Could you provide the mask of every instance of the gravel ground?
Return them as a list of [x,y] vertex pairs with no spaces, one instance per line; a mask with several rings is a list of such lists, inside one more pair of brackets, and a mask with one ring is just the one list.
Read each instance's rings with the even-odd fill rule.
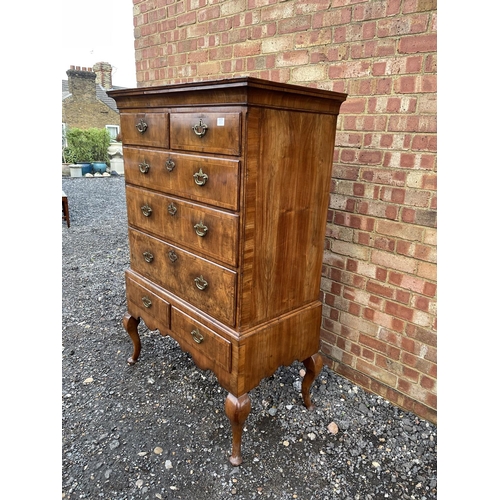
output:
[[302,365],[298,363],[283,367],[249,393],[252,407],[243,436],[242,448],[244,463],[239,467],[232,467],[228,461],[231,445],[230,425],[224,411],[225,392],[211,373],[199,370],[174,340],[140,326],[143,347],[138,364],[130,367],[126,361],[132,350],[132,344],[121,323],[126,307],[124,273],[129,264],[123,176],[96,179],[62,177],[62,187],[69,199],[71,227],[62,224],[62,499],[221,499],[298,499],[347,500],[410,499],[429,500],[437,498],[437,427],[394,406],[382,398],[368,393],[324,367],[311,390],[316,409],[308,412],[303,406],[300,391]]

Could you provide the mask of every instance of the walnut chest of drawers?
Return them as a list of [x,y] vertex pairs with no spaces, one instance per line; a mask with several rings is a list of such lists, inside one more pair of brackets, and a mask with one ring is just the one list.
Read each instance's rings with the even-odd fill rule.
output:
[[245,77],[174,85],[109,91],[119,107],[123,145],[130,252],[130,269],[126,271],[127,309],[123,323],[134,344],[129,363],[137,361],[141,347],[137,327],[141,318],[148,328],[173,337],[201,369],[211,369],[228,393],[224,407],[232,427],[231,464],[240,465],[242,429],[251,407],[248,392],[282,365],[302,360],[307,371],[301,388],[305,405],[311,408],[310,387],[323,365],[318,352],[322,305],[318,301],[337,116],[344,94]]

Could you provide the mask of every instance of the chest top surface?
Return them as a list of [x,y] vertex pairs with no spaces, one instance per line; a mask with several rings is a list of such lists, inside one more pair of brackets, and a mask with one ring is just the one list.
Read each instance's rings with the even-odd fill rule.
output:
[[148,108],[177,106],[218,105],[244,105],[277,106],[281,108],[292,108],[301,109],[323,113],[338,113],[341,103],[347,98],[347,94],[320,89],[264,80],[251,77],[234,78],[215,80],[209,80],[179,84],[113,90],[107,92],[116,102],[119,109],[142,107]]

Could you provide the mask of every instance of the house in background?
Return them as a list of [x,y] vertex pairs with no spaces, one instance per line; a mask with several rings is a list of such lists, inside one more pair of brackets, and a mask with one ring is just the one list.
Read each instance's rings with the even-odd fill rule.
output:
[[114,100],[107,95],[107,90],[121,88],[112,85],[112,65],[106,62],[98,62],[91,68],[73,66],[66,72],[69,80],[62,80],[62,123],[63,145],[65,141],[65,130],[75,127],[85,129],[93,127],[100,128],[107,128],[112,139],[116,138],[120,130],[119,114]]

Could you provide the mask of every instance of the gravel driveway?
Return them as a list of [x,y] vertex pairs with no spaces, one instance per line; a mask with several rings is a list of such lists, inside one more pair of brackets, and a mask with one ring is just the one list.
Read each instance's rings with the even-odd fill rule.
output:
[[311,393],[316,409],[310,412],[303,407],[300,391],[302,365],[298,363],[282,368],[249,393],[253,408],[247,420],[242,443],[243,465],[233,468],[228,461],[231,447],[230,425],[224,411],[225,392],[211,373],[197,369],[188,354],[180,350],[176,342],[140,326],[143,347],[138,364],[130,367],[126,361],[133,346],[120,321],[126,309],[124,273],[129,264],[124,186],[124,177],[113,176],[106,178],[62,178],[62,187],[68,196],[71,224],[70,229],[62,221],[62,499],[152,499],[296,499],[349,500],[408,499],[429,500],[437,498],[436,468],[437,440],[436,426],[396,407],[380,397],[370,394],[325,367],[313,385]]

